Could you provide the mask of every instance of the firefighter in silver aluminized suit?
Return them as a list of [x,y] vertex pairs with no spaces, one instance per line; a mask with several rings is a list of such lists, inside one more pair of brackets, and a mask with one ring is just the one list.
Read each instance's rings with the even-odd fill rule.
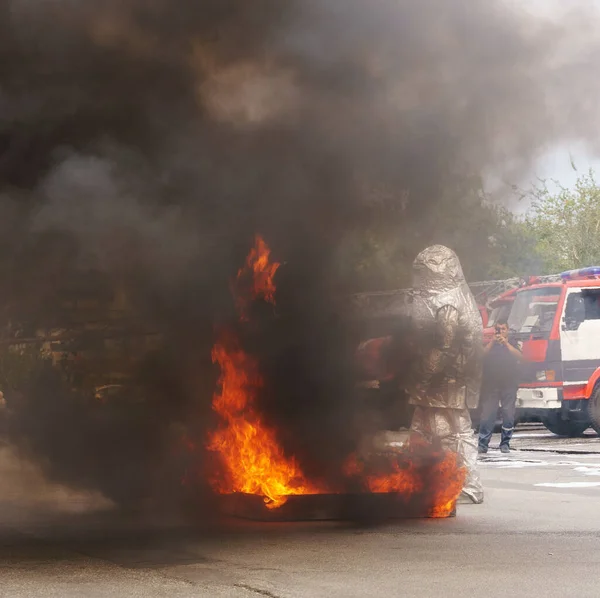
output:
[[419,338],[412,382],[409,389],[411,404],[415,406],[410,432],[420,434],[430,441],[437,437],[444,448],[458,453],[467,469],[467,477],[462,494],[475,503],[483,502],[483,490],[477,469],[477,441],[471,426],[469,409],[478,405],[482,364],[482,321],[477,305],[464,277],[458,256],[446,246],[434,245],[421,252],[413,262],[413,294],[411,311]]

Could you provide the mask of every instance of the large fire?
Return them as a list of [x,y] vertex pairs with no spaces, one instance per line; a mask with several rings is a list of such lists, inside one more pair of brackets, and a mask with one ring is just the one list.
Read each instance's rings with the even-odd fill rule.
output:
[[[306,480],[295,458],[286,456],[278,442],[276,431],[266,426],[256,406],[256,399],[264,385],[257,360],[243,350],[237,337],[231,330],[222,330],[212,352],[213,362],[219,365],[221,373],[213,399],[213,408],[220,418],[220,427],[209,434],[207,449],[218,453],[222,471],[212,480],[215,491],[222,494],[241,493],[263,496],[267,508],[277,508],[284,504],[291,495],[312,494],[336,492]],[[437,454],[433,472],[427,476],[427,482],[434,481],[432,488],[427,488],[422,472],[411,459],[409,450],[402,460],[389,459],[389,466],[383,474],[373,474],[366,471],[363,463],[354,454],[348,458],[343,469],[344,476],[360,479],[364,491],[374,493],[399,493],[408,499],[416,493],[429,492],[433,507],[430,514],[435,517],[444,517],[450,514],[464,483],[465,471],[459,464],[457,455],[450,453]],[[245,266],[239,271],[233,288],[240,320],[244,321],[249,318],[248,307],[252,301],[261,299],[274,305],[276,288],[274,278],[280,264],[270,261],[270,250],[263,239],[257,235],[255,245],[248,255]],[[412,447],[423,446],[419,443],[414,443]]]
[[[213,396],[213,408],[222,419],[224,425],[210,435],[208,448],[219,453],[226,470],[224,480],[216,480],[215,485],[218,492],[239,492],[264,495],[266,507],[275,508],[285,503],[288,495],[318,493],[317,489],[306,481],[295,459],[286,457],[277,442],[275,432],[265,426],[255,408],[254,401],[256,394],[263,385],[257,362],[240,348],[238,341],[232,333],[224,331],[212,352],[213,362],[218,363],[221,369],[219,388]],[[274,305],[275,286],[273,278],[280,264],[269,262],[270,250],[262,238],[257,236],[255,246],[248,256],[245,267],[238,272],[237,282],[242,286],[243,280],[248,274],[252,275],[249,293],[251,301],[261,298]],[[247,319],[246,309],[248,298],[242,295],[237,297],[237,304],[241,319]]]
[[226,482],[216,481],[218,492],[239,492],[264,495],[266,507],[275,508],[285,503],[288,495],[316,493],[317,489],[308,484],[295,460],[286,458],[278,444],[274,431],[264,425],[254,407],[254,397],[262,382],[256,361],[241,350],[235,337],[222,338],[215,346],[212,353],[213,359],[221,367],[220,390],[214,394],[213,407],[226,424],[211,434],[208,449],[219,452],[226,469]]

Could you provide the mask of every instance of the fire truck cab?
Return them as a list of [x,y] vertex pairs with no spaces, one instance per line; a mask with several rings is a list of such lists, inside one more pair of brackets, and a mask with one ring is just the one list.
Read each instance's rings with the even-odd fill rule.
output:
[[524,287],[550,282],[561,282],[559,275],[549,275],[547,276],[531,276],[521,279],[516,286],[510,288],[488,301],[489,315],[487,323],[484,320],[484,345],[493,339],[495,331],[495,326],[499,321],[506,320],[509,315],[514,301],[519,290]]
[[579,436],[590,426],[600,434],[600,267],[591,267],[562,273],[558,282],[531,285],[517,290],[508,319],[510,332],[519,343],[523,354],[521,378],[517,395],[517,410],[539,416],[547,429],[556,434],[566,436]]

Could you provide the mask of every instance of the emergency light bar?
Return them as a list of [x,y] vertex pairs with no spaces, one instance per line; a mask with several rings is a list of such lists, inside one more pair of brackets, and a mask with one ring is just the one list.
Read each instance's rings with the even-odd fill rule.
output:
[[591,279],[600,277],[600,266],[594,266],[573,270],[572,270],[561,273],[560,276],[563,281],[576,280],[587,279]]

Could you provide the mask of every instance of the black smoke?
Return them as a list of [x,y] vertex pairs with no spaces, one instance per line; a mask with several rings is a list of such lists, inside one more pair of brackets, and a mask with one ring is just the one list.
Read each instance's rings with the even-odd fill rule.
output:
[[548,145],[581,138],[593,147],[597,137],[595,16],[574,9],[561,23],[528,14],[523,8],[497,0],[392,0],[329,2],[322,0],[108,0],[101,2],[6,0],[0,7],[0,284],[7,321],[29,321],[31,329],[61,327],[57,297],[89,271],[100,273],[112,287],[124,287],[144,325],[164,338],[163,347],[136,371],[145,396],[144,410],[133,399],[127,413],[105,414],[94,402],[89,409],[42,376],[26,390],[13,431],[15,440],[44,462],[50,475],[69,483],[100,488],[118,501],[147,489],[170,444],[171,427],[194,421],[197,444],[210,417],[210,400],[216,377],[209,358],[214,324],[236,317],[229,285],[258,232],[264,236],[280,262],[278,319],[264,315],[261,335],[247,333],[275,382],[264,402],[270,421],[283,422],[285,447],[302,456],[316,474],[333,470],[352,439],[342,432],[351,417],[352,376],[349,371],[348,332],[334,298],[352,287],[352,276],[339,277],[340,246],[374,222],[405,239],[402,259],[408,262],[425,245],[443,238],[446,219],[467,181],[492,174],[517,180]]

